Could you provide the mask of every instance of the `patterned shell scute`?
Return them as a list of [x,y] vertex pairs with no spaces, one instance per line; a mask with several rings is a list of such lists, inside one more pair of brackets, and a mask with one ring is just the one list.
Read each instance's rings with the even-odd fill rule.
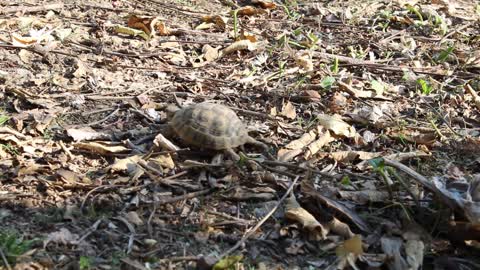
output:
[[233,148],[245,144],[248,138],[247,129],[234,111],[222,105],[218,104],[204,102],[181,109],[175,113],[171,121],[171,125],[176,134],[185,142],[192,145],[205,148],[218,150],[222,149]]

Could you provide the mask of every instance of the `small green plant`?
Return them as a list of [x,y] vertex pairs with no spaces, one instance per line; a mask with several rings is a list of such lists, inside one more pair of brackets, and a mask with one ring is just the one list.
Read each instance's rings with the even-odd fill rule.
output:
[[413,13],[418,17],[421,22],[423,22],[423,17],[420,11],[415,7],[409,4],[406,4],[406,7],[409,12]]
[[367,52],[362,48],[359,45],[355,47],[353,46],[348,46],[348,50],[351,52],[349,53],[352,58],[361,59],[365,59],[367,55]]
[[283,4],[282,6],[289,19],[293,20],[297,20],[300,16],[300,14],[299,13],[295,11],[295,9],[298,5],[296,1],[287,1],[284,6]]
[[4,150],[12,155],[16,156],[20,154],[19,153],[18,148],[10,143],[6,143],[8,144],[0,144],[0,147],[4,149]]
[[321,81],[320,86],[325,89],[330,90],[333,85],[335,81],[335,78],[333,77],[328,76],[326,77]]
[[233,24],[234,36],[234,40],[237,40],[238,34],[238,9],[237,9],[233,11],[233,16],[234,20]]
[[25,240],[22,235],[17,232],[13,231],[4,231],[0,233],[0,246],[7,260],[11,264],[15,264],[16,258],[31,249],[31,247],[35,240]]
[[334,74],[338,74],[339,70],[339,61],[337,57],[335,57],[333,64],[330,69]]
[[425,80],[423,79],[419,79],[418,78],[417,83],[420,87],[421,93],[425,95],[429,95],[432,91],[433,90],[432,86]]
[[381,12],[378,24],[382,30],[382,32],[386,32],[387,29],[390,25],[390,21],[392,17],[393,16],[391,11],[389,10],[385,10]]
[[349,176],[344,176],[341,180],[341,184],[345,186],[349,186],[351,185],[351,181]]
[[440,63],[441,63],[445,62],[452,53],[454,49],[454,48],[453,44],[451,47],[450,45],[447,49],[443,50],[434,58],[435,62]]
[[380,95],[383,94],[383,93],[385,89],[385,85],[383,83],[376,80],[373,80],[369,83],[371,83],[371,87],[374,91],[375,89],[376,94]]
[[4,115],[0,114],[0,126],[4,125],[10,118],[9,116]]
[[82,270],[86,270],[91,269],[91,262],[89,257],[81,256],[79,260],[79,268]]
[[121,264],[121,259],[126,257],[127,256],[124,252],[120,251],[114,251],[111,258],[111,265],[113,268],[114,269],[120,269],[116,267],[119,267]]

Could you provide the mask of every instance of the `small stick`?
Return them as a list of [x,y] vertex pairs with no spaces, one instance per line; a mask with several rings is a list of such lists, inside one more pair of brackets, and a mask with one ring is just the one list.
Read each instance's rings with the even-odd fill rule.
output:
[[457,207],[456,203],[445,195],[439,190],[437,189],[435,185],[424,176],[418,173],[410,168],[406,166],[401,163],[391,160],[383,158],[385,165],[391,166],[397,169],[402,171],[408,175],[414,180],[441,198],[443,202],[447,204],[451,209],[456,209]]
[[50,10],[61,9],[65,6],[64,5],[63,3],[56,3],[52,4],[42,5],[38,6],[28,7],[23,6],[17,7],[6,8],[2,11],[0,11],[0,14],[8,14],[20,12],[25,13],[31,13],[41,11]]
[[272,210],[263,217],[258,223],[258,224],[245,233],[245,235],[231,248],[219,256],[218,261],[227,256],[233,252],[237,249],[251,236],[255,233],[255,231],[259,229],[270,217],[279,207],[288,196],[289,196],[300,177],[301,176],[297,176],[291,184],[284,195],[282,197],[272,209]]
[[0,256],[1,256],[5,266],[6,266],[8,270],[12,270],[11,266],[9,265],[8,260],[7,260],[5,255],[2,249],[0,247]]
[[67,155],[70,160],[74,160],[74,157],[70,150],[67,148],[63,141],[59,141],[59,144],[62,149]]
[[210,188],[208,189],[202,190],[185,194],[184,195],[176,196],[164,199],[158,201],[154,201],[146,204],[157,206],[164,204],[171,203],[172,203],[183,200],[190,199],[204,195],[211,193],[214,189],[215,188]]

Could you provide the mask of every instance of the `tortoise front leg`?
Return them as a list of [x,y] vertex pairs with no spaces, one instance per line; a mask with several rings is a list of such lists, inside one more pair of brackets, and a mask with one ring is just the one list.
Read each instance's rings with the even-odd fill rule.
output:
[[263,148],[264,152],[268,158],[272,160],[276,160],[276,158],[270,154],[269,149],[269,147],[265,144],[257,140],[252,137],[249,136],[246,143],[251,144],[257,146],[261,148]]
[[228,148],[224,150],[226,155],[229,155],[235,163],[236,162],[240,161],[241,158],[240,157],[232,148]]

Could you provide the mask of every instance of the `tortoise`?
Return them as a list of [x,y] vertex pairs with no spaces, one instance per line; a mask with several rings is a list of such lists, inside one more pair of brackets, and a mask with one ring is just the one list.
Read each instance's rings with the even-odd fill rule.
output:
[[201,102],[203,103],[194,104],[183,108],[179,108],[173,105],[167,106],[167,113],[170,120],[168,124],[168,130],[170,135],[175,134],[184,142],[190,145],[205,149],[218,150],[224,150],[233,155],[234,158],[238,158],[231,149],[248,144],[252,144],[261,147],[265,150],[269,148],[263,143],[258,141],[249,135],[246,127],[244,124],[233,110],[223,105],[209,102]]

